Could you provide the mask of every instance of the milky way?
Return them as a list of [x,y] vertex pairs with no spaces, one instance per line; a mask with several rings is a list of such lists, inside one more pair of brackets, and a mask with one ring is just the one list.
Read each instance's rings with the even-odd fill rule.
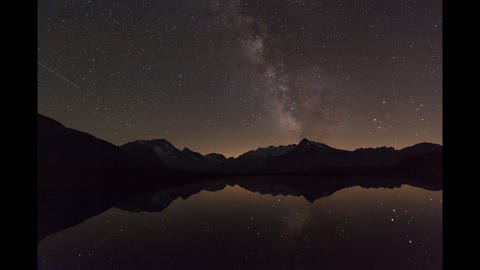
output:
[[413,0],[385,1],[363,0],[358,1],[250,0],[128,0],[84,1],[38,0],[38,61],[48,68],[38,67],[38,107],[40,112],[65,124],[116,144],[122,144],[132,140],[164,138],[181,148],[185,146],[202,153],[217,152],[235,156],[256,147],[296,143],[304,137],[344,149],[383,146],[403,147],[424,141],[442,143],[442,2],[438,0],[417,1]]
[[243,48],[245,56],[258,72],[259,82],[258,88],[263,92],[263,101],[266,108],[272,115],[275,122],[282,130],[293,133],[296,138],[305,137],[314,134],[318,137],[332,125],[336,125],[332,106],[326,105],[333,102],[325,98],[326,87],[324,82],[317,73],[313,74],[304,68],[300,70],[293,70],[287,66],[278,55],[272,55],[268,53],[276,49],[267,46],[275,43],[275,37],[269,34],[268,25],[250,15],[241,9],[241,0],[224,1],[224,21],[228,22],[226,27],[238,36],[238,40]]

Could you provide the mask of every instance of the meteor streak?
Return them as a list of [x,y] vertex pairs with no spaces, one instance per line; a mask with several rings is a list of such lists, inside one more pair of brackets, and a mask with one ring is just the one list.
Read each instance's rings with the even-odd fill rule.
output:
[[45,65],[38,61],[37,62],[37,63],[46,69],[59,77],[70,84],[78,89],[79,87],[75,84],[61,75],[56,72]]

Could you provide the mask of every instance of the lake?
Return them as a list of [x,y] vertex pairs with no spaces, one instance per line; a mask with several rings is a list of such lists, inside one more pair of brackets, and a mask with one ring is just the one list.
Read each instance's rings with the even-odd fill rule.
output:
[[242,181],[236,180],[169,188],[147,193],[138,192],[121,200],[99,200],[98,196],[80,195],[82,200],[73,199],[74,204],[54,203],[59,210],[48,211],[50,221],[39,221],[48,232],[38,243],[38,269],[423,269],[442,269],[442,190],[438,188],[432,189],[397,183],[387,188],[369,185],[344,184],[336,188],[331,185],[299,188],[295,179],[289,179],[292,185],[269,182]]

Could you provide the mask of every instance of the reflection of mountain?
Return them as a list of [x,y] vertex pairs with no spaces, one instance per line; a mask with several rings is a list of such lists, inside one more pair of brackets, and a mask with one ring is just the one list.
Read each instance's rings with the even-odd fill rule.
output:
[[113,207],[135,212],[144,211],[161,211],[178,198],[186,199],[204,190],[212,192],[222,190],[228,185],[232,186],[237,185],[254,193],[287,196],[301,196],[311,202],[333,194],[337,191],[348,187],[357,186],[368,188],[394,188],[406,184],[431,190],[441,190],[442,186],[439,181],[425,181],[425,179],[414,180],[410,179],[386,179],[371,178],[355,179],[345,178],[341,179],[335,178],[327,178],[288,176],[256,176],[252,177],[241,177],[194,183],[186,185],[168,187],[152,192],[125,192],[121,193],[105,192],[77,192],[55,193],[39,193],[38,204],[38,239],[40,240],[49,235],[80,223],[89,218],[97,215]]
[[[248,190],[262,194],[302,196],[310,201],[329,195],[342,188],[357,185],[369,187],[392,187],[409,184],[426,188],[438,189],[442,178],[442,146],[425,143],[398,150],[391,148],[360,149],[353,151],[339,150],[323,144],[304,139],[297,145],[261,148],[247,152],[236,159],[217,154],[202,155],[187,149],[179,150],[165,140],[137,141],[119,147],[85,133],[68,128],[51,119],[38,114],[38,174],[37,178],[39,214],[38,229],[40,239],[53,232],[73,225],[115,206],[132,211],[161,211],[177,198],[186,198],[203,190],[221,190],[227,185],[237,184]],[[211,182],[203,181],[243,175],[243,180],[226,180]],[[394,179],[399,177],[419,180],[407,182]],[[154,190],[158,192],[143,193]]]

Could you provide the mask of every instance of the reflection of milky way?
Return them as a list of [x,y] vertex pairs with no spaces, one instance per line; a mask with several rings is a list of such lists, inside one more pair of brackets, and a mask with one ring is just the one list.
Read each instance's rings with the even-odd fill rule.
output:
[[284,218],[287,219],[287,229],[288,227],[290,233],[295,234],[303,233],[302,232],[303,228],[307,225],[310,220],[310,212],[308,211],[296,212],[287,217]]

